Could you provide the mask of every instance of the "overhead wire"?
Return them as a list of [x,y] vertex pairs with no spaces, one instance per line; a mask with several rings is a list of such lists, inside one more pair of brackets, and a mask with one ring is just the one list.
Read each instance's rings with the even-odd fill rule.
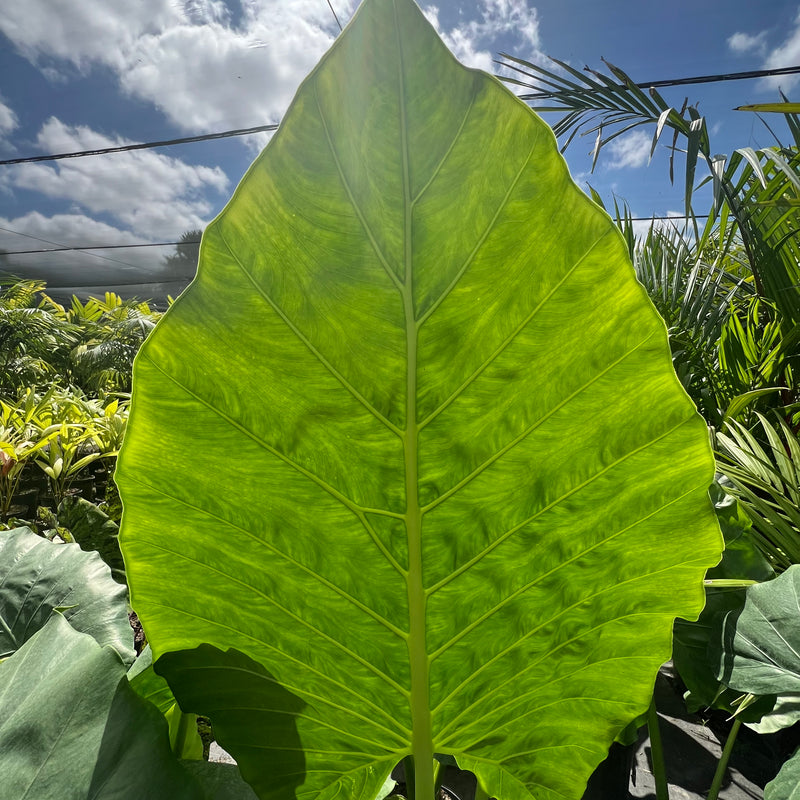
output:
[[76,283],[63,286],[53,286],[48,283],[47,292],[61,291],[75,289],[89,289],[100,288],[108,290],[112,290],[118,287],[127,286],[170,285],[187,285],[191,280],[190,276],[185,278],[164,280],[153,279],[155,280],[145,281],[126,282],[114,281],[110,283]]
[[[658,88],[753,79],[786,75],[792,75],[800,73],[800,65],[787,67],[748,71],[662,80],[634,82],[633,86],[642,89]],[[570,94],[569,92],[556,90],[531,93],[519,95],[520,99],[527,100],[535,100],[545,98],[557,98],[559,94]],[[517,69],[514,65],[494,59],[494,63],[516,70],[536,79],[532,73]],[[620,89],[628,89],[624,83],[612,85]],[[586,88],[585,94],[593,94],[594,90]],[[584,67],[585,72],[593,72],[589,67]],[[500,55],[505,58],[514,58],[505,54]]]
[[[50,248],[9,251],[0,248],[0,255],[7,256],[69,252],[83,252],[95,250],[108,250],[191,245],[199,245],[201,240],[191,240],[129,244],[121,244],[66,246]],[[670,215],[654,215],[646,217],[632,217],[629,221],[664,221],[685,219],[689,218],[684,214],[672,214]],[[694,218],[705,219],[710,215],[704,214],[696,214]],[[0,230],[8,230],[1,227]]]
[[343,31],[342,26],[330,0],[327,0],[327,3],[339,28],[340,32]]
[[90,249],[110,249],[108,248],[71,248],[61,243],[46,239],[30,234],[24,233],[0,226],[0,230],[9,233],[38,241],[56,246],[68,250],[74,249],[78,252],[86,252],[87,255],[100,259],[120,264],[121,265],[137,269],[136,265],[107,256],[103,256],[97,253],[89,252]]
[[800,65],[788,67],[746,71],[694,77],[636,83],[637,88],[657,88],[673,86],[741,80],[795,74],[800,73]]
[[[0,160],[0,166],[58,160],[172,146],[274,131],[280,126],[276,123],[200,135],[139,143],[134,143],[112,147]],[[90,251],[97,250],[130,249],[145,247],[158,247],[200,244],[199,240],[129,244],[119,244],[70,246],[57,242],[6,228],[0,226],[0,230],[55,246],[50,248],[9,251],[1,251],[5,256],[59,252],[83,252],[93,257],[130,267],[137,268],[134,264],[98,254]],[[800,65],[789,67],[663,80],[636,82],[638,88],[662,87],[750,79],[800,73]],[[682,218],[674,216],[632,217],[632,221],[668,220]],[[342,26],[330,0],[326,1],[341,31]],[[521,95],[523,100],[533,96]],[[697,215],[701,218],[707,215]]]
[[[161,147],[167,147],[177,145],[252,134],[260,132],[276,131],[280,123],[271,124],[180,138],[140,143],[135,143],[113,147],[54,154],[21,157],[10,159],[0,160],[0,166],[49,161]],[[645,82],[638,82],[634,85],[640,88],[661,87],[757,78],[800,73],[800,65],[789,67],[683,78]],[[335,12],[331,6],[334,16],[338,22]],[[525,100],[529,95],[521,95]]]
[[278,127],[278,123],[201,135],[165,140],[129,144],[112,147],[37,156],[30,156],[0,160],[0,166],[58,160],[155,148],[247,135],[262,132],[275,131]]
[[[125,249],[190,245],[199,245],[201,240],[191,240],[164,242],[153,242],[130,244],[120,244],[69,246],[62,246],[50,248],[11,251],[0,249],[0,253],[5,256],[18,255],[52,253],[76,251],[77,252],[82,252],[94,250],[104,250]],[[6,230],[1,227],[0,230]]]

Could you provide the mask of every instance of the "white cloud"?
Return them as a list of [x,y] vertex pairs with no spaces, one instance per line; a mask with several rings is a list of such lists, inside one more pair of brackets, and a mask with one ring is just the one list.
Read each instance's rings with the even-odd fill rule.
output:
[[0,139],[6,134],[14,130],[18,125],[18,119],[16,113],[8,106],[0,100]]
[[[178,127],[193,133],[279,121],[298,86],[339,32],[325,0],[241,0],[237,16],[230,11],[234,3],[215,0],[0,0],[0,31],[50,80],[63,80],[76,70],[84,73],[97,66],[111,70],[126,94],[151,103]],[[98,215],[149,239],[172,238],[189,229],[203,227],[215,210],[208,197],[227,188],[227,179],[221,170],[189,165],[153,151],[137,151],[104,156],[16,166],[0,173],[0,191],[27,189],[73,203],[70,219]],[[499,37],[531,59],[540,59],[538,14],[527,0],[479,0],[479,16],[440,33],[462,61],[491,71]],[[45,153],[107,147],[125,143],[124,139],[50,118],[37,136],[37,144]],[[359,0],[338,0],[333,4],[342,23],[348,20]],[[0,104],[0,135],[17,121],[12,110]],[[249,146],[263,146],[266,136],[245,138]],[[436,21],[436,8],[427,13]]]
[[527,0],[481,0],[481,19],[466,21],[449,30],[444,29],[439,20],[439,8],[433,5],[423,8],[423,12],[442,37],[443,41],[459,60],[469,66],[479,68],[489,72],[495,72],[493,60],[496,56],[497,40],[500,36],[512,36],[524,50],[529,60],[541,59],[538,17],[536,8],[529,6]]
[[27,0],[23,2],[7,1],[2,3],[3,8],[0,17],[0,29],[28,59],[35,63],[43,56],[54,56],[70,62],[80,69],[86,69],[95,60],[121,69],[125,66],[126,54],[140,36],[178,22],[183,16],[175,5],[167,0],[81,0],[70,2],[59,0]]
[[642,131],[635,131],[629,134],[618,137],[608,144],[608,149],[613,159],[607,165],[609,169],[637,168],[645,165],[649,159],[652,140],[651,136]]
[[[770,51],[763,62],[764,69],[771,69],[797,65],[800,61],[800,13],[797,14],[793,28],[785,39],[782,44]],[[795,86],[800,79],[800,75],[785,75],[783,76],[774,76],[763,79],[760,82],[763,88],[788,90]]]
[[[226,4],[218,0],[27,0],[23,3],[1,0],[0,28],[24,55],[43,70],[52,70],[53,55],[82,71],[97,63],[113,69],[126,93],[152,103],[180,128],[197,131],[277,122],[282,115],[298,85],[332,43],[338,29],[326,3],[319,0],[253,0],[242,4],[242,17],[234,22]],[[336,10],[343,21],[349,17],[356,0],[339,0]]]
[[[54,64],[66,62],[85,73],[94,63],[112,68],[125,92],[153,104],[181,129],[195,131],[248,126],[279,121],[298,85],[332,43],[339,30],[325,0],[251,0],[241,3],[241,16],[235,20],[224,0],[24,0],[0,0],[0,30],[44,73],[57,80],[62,73]],[[457,57],[466,63],[492,72],[498,36],[515,45],[515,51],[535,60],[540,58],[537,10],[525,0],[479,0],[479,18],[462,22],[450,30],[440,30],[436,6],[425,10]],[[337,0],[336,11],[342,22],[348,19],[359,0]]]
[[727,43],[729,48],[734,52],[738,54],[744,54],[752,51],[758,53],[763,54],[766,49],[766,30],[754,35],[741,32],[737,32],[728,38]]
[[[782,42],[771,48],[767,44],[767,31],[762,31],[756,34],[750,34],[743,32],[737,32],[727,39],[728,48],[739,54],[752,52],[762,57],[761,69],[776,69],[785,67],[796,66],[800,61],[800,10],[791,25],[785,27],[788,31]],[[800,75],[779,75],[761,79],[758,84],[761,89],[772,90],[780,89],[786,92],[795,86],[800,80]]]
[[82,214],[58,214],[48,217],[38,212],[32,211],[22,216],[10,219],[0,217],[0,232],[0,248],[7,250],[43,249],[52,246],[77,246],[101,242],[105,244],[135,244],[144,243],[147,239]]
[[[185,230],[204,227],[214,209],[206,198],[208,191],[223,192],[228,188],[228,179],[221,169],[187,164],[179,160],[151,151],[131,151],[100,156],[63,160],[53,164],[35,163],[22,164],[11,168],[11,186],[40,192],[50,197],[69,199],[79,208],[96,214],[107,213],[134,232],[152,239],[177,237]],[[52,116],[44,125],[37,136],[37,144],[44,152],[63,152],[115,146],[126,143],[121,138],[111,138],[83,126],[68,126]]]

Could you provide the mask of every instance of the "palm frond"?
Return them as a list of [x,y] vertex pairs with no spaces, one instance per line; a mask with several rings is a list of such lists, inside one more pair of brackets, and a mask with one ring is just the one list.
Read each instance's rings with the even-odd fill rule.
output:
[[729,432],[717,434],[720,460],[719,469],[731,480],[735,492],[753,522],[753,530],[757,544],[779,571],[800,562],[800,442],[790,427],[780,418],[775,426],[762,415],[757,414],[762,434],[761,439],[739,423],[731,422]]

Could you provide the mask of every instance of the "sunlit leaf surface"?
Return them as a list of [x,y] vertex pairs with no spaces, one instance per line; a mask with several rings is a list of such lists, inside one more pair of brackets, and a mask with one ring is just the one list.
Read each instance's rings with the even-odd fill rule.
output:
[[262,798],[373,798],[398,759],[414,753],[419,800],[432,798],[432,753],[452,753],[500,800],[576,798],[618,730],[647,706],[656,669],[669,656],[673,616],[696,616],[703,603],[702,574],[719,559],[721,540],[706,493],[714,472],[705,427],[673,375],[664,327],[633,275],[623,242],[609,219],[572,182],[549,129],[491,77],[458,65],[411,0],[368,0],[301,88],[278,133],[247,174],[227,208],[205,231],[198,277],[147,341],[137,361],[132,415],[118,474],[126,511],[121,539],[133,601],[157,657],[209,643],[189,664],[179,655],[160,664],[185,709],[226,719],[221,740]]

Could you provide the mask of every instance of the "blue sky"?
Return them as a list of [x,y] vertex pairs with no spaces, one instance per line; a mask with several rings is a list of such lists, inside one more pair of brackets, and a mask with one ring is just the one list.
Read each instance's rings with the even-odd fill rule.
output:
[[[337,36],[338,29],[325,0],[0,0],[0,159],[199,134],[278,121],[300,81]],[[463,62],[492,71],[492,57],[501,50],[543,64],[548,54],[577,66],[599,67],[602,56],[626,70],[636,80],[654,80],[800,64],[800,5],[786,0],[699,0],[662,3],[622,0],[442,0],[422,5],[452,50]],[[11,251],[49,246],[39,240],[68,245],[121,244],[175,240],[186,230],[201,227],[216,215],[267,137],[259,136],[57,162],[0,167],[0,248]],[[632,133],[603,154],[594,175],[588,176],[590,141],[577,141],[566,154],[574,176],[581,183],[590,182],[608,201],[616,191],[639,217],[681,211],[682,189],[668,186],[665,149],[661,148],[648,167],[649,135]],[[678,106],[687,95],[708,118],[714,151],[728,153],[740,146],[766,147],[774,142],[754,115],[731,111],[736,105],[777,99],[778,86],[797,100],[798,77],[665,89],[663,95]],[[46,269],[51,282],[62,285],[132,283],[158,277],[166,250],[148,249],[13,257],[18,268]],[[343,23],[352,15],[358,0],[330,0]]]

